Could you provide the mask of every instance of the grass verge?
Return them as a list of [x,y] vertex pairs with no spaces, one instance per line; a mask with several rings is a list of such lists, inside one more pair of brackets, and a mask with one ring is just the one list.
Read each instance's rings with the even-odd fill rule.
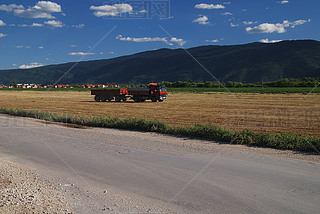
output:
[[201,138],[233,144],[239,144],[251,146],[265,147],[279,149],[285,149],[297,151],[310,152],[315,153],[320,150],[320,138],[311,137],[299,135],[295,135],[290,133],[275,134],[263,133],[257,133],[250,130],[246,130],[239,132],[232,131],[218,126],[198,124],[189,126],[173,126],[161,121],[156,120],[152,120],[132,118],[123,119],[99,116],[100,117],[88,117],[64,114],[62,115],[36,110],[29,110],[6,108],[0,108],[0,113],[9,115],[41,119],[47,121],[67,123],[75,124],[85,126],[95,127],[114,128],[130,130],[136,130],[148,132],[154,132],[179,136],[197,138]]

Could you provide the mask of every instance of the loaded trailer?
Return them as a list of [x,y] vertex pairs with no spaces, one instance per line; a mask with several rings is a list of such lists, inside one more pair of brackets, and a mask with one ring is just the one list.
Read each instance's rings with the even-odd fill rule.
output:
[[116,100],[114,101],[120,102],[121,100],[125,101],[127,100],[127,96],[128,90],[126,89],[96,89],[98,90],[92,89],[91,91],[91,95],[95,95],[94,99],[95,99],[96,103],[97,102],[103,101],[101,102],[111,101],[114,99]]
[[165,86],[161,86],[156,83],[150,83],[148,88],[133,88],[133,87],[126,89],[92,89],[91,91],[91,95],[95,95],[94,99],[97,102],[103,101],[102,102],[115,100],[117,102],[123,101],[127,101],[127,99],[131,99],[135,102],[143,102],[147,100],[151,100],[153,102],[157,102],[157,101],[161,102],[167,99],[167,90]]

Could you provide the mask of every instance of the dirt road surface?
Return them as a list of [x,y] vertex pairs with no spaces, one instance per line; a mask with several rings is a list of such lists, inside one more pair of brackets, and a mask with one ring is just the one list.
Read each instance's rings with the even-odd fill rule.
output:
[[151,133],[94,128],[71,128],[55,124],[50,124],[27,118],[17,118],[0,115],[0,157],[25,167],[37,175],[39,179],[52,185],[75,213],[319,213],[320,207],[320,155],[300,154],[293,152],[268,149],[251,148],[243,146],[221,144],[207,141],[179,138]]

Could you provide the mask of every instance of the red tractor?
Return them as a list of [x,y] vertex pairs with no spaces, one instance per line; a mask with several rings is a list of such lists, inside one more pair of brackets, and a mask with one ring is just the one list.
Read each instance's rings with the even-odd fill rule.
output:
[[132,99],[136,102],[143,102],[147,100],[152,100],[150,101],[154,102],[158,101],[161,102],[168,98],[167,97],[167,90],[165,86],[161,86],[156,83],[150,83],[148,88],[139,88],[117,89],[92,89],[91,91],[91,95],[95,95],[95,101],[98,102],[102,101],[102,102],[115,100],[117,102],[123,101],[127,101],[128,98]]

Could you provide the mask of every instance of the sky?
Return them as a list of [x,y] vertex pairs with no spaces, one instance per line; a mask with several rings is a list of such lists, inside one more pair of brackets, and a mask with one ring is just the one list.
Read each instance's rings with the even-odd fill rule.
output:
[[46,65],[101,59],[107,59],[136,53],[164,48],[187,48],[205,45],[235,45],[256,42],[272,43],[284,40],[312,39],[320,42],[320,0],[228,0],[224,1],[216,0],[158,0],[154,1],[146,0],[117,1],[83,0],[62,0],[44,1],[22,0],[0,0],[0,69],[24,69]]

